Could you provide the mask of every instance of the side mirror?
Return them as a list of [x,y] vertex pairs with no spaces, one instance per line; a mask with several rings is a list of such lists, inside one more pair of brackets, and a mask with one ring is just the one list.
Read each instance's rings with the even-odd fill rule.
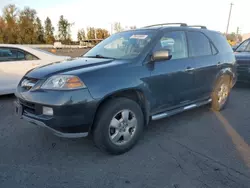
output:
[[154,52],[151,58],[151,61],[157,61],[170,60],[172,57],[172,55],[170,55],[170,51],[168,50],[160,50],[162,51],[158,51]]

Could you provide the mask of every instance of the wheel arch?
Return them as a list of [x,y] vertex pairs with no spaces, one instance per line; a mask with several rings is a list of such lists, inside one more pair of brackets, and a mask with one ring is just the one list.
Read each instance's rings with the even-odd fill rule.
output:
[[235,83],[234,84],[234,79],[236,76],[232,69],[233,68],[227,67],[229,68],[225,68],[219,71],[220,72],[216,75],[216,79],[215,79],[213,84],[213,88],[215,87],[217,83],[220,78],[226,75],[230,77],[230,84],[232,88],[233,86]]
[[[114,98],[122,97],[130,99],[136,102],[140,106],[144,116],[144,124],[147,125],[148,125],[149,121],[150,111],[150,103],[147,99],[146,96],[142,90],[135,88],[131,88],[129,89],[119,90],[107,95],[101,99],[97,105],[97,109],[94,117],[94,121],[95,121],[96,117],[100,110],[100,109],[105,103]],[[94,122],[90,128],[90,132],[93,130],[94,126]]]

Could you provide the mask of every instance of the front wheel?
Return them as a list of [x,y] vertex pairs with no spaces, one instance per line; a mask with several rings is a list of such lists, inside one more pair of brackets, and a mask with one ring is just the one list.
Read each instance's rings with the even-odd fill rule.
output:
[[116,98],[107,102],[102,106],[97,115],[97,119],[96,119],[93,132],[94,142],[96,146],[102,150],[112,154],[121,154],[131,149],[135,145],[143,131],[144,124],[144,120],[142,111],[139,105],[135,101],[125,98]]
[[218,111],[222,110],[225,106],[227,104],[231,89],[230,84],[231,81],[230,76],[226,75],[224,76],[223,76],[217,81],[216,85],[212,94],[212,109],[216,111]]

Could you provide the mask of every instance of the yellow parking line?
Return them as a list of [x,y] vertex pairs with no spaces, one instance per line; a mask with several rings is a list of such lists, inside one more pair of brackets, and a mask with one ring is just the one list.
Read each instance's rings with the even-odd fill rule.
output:
[[223,115],[219,112],[214,111],[215,114],[219,120],[222,124],[228,134],[231,138],[236,148],[240,154],[246,165],[250,168],[250,148],[249,146],[244,140],[234,129]]

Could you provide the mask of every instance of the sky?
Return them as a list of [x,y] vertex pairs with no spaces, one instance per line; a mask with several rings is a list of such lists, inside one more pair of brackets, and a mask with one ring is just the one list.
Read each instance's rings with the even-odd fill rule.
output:
[[180,22],[195,25],[204,25],[213,30],[224,32],[226,31],[227,22],[229,14],[230,5],[231,1],[234,4],[232,10],[229,32],[236,32],[238,26],[240,29],[240,33],[250,33],[250,16],[249,12],[250,4],[250,0],[151,0],[144,1],[140,0],[39,0],[0,0],[0,9],[10,3],[14,4],[21,9],[27,6],[36,10],[39,17],[43,22],[47,16],[50,17],[54,26],[57,31],[57,25],[60,15],[63,15],[70,22],[74,23],[71,30],[73,39],[76,40],[77,33],[78,29],[89,27],[100,27],[111,31],[111,24],[115,22],[120,22],[123,27],[135,25],[139,27],[152,24],[163,23]]

